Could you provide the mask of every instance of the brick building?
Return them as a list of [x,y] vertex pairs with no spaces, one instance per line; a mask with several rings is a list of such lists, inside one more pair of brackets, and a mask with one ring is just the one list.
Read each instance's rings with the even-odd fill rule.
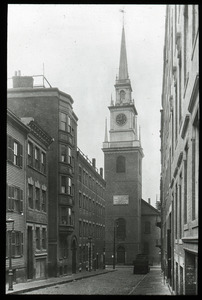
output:
[[171,287],[175,294],[194,295],[198,294],[198,222],[199,218],[198,209],[199,196],[198,198],[199,158],[199,41],[198,18],[198,5],[168,5],[166,12],[164,55],[162,99],[161,122],[161,203],[162,213],[161,217],[162,223],[162,261],[163,269]]
[[77,239],[73,234],[74,228],[75,186],[76,182],[75,177],[75,160],[77,148],[77,118],[73,110],[73,100],[70,95],[60,91],[58,88],[52,88],[45,78],[42,76],[42,86],[36,85],[35,82],[36,77],[28,76],[22,76],[18,73],[13,76],[13,88],[8,89],[7,94],[7,100],[8,106],[18,117],[33,117],[35,121],[40,126],[56,141],[51,146],[51,151],[48,152],[48,174],[49,188],[48,211],[48,264],[49,276],[57,276],[69,273],[76,272],[76,253],[78,245]]
[[14,229],[11,234],[12,227],[11,224],[7,223],[6,241],[6,278],[8,274],[9,258],[10,249],[9,248],[10,241],[9,243],[10,234],[12,235],[11,244],[11,248],[13,275],[14,282],[23,282],[26,278],[26,250],[27,246],[26,241],[26,201],[26,156],[27,136],[29,132],[29,128],[21,122],[21,121],[13,112],[8,109],[7,114],[7,183],[6,215],[6,220],[10,219],[14,220]]
[[77,154],[77,214],[75,220],[77,232],[79,249],[78,258],[80,270],[102,267],[104,258],[105,236],[105,195],[106,183],[103,177],[103,170],[101,167],[99,174],[97,169],[95,159],[91,161],[85,156],[79,148]]
[[120,58],[119,71],[119,75],[116,79],[115,86],[116,97],[115,104],[112,100],[109,107],[110,113],[110,136],[108,140],[107,131],[103,145],[105,177],[106,183],[106,221],[105,228],[106,264],[116,263],[121,264],[132,264],[132,262],[141,250],[141,209],[142,187],[142,163],[143,153],[140,140],[138,137],[137,120],[137,112],[132,95],[132,88],[128,73],[125,37],[125,31],[123,26],[122,33]]
[[26,206],[26,235],[27,246],[25,250],[27,259],[26,263],[27,271],[27,279],[38,279],[47,277],[48,261],[48,188],[48,167],[47,154],[50,145],[53,141],[51,137],[35,122],[33,118],[21,118],[21,121],[30,128],[26,148],[26,162],[27,166],[26,175],[26,187],[27,191]]

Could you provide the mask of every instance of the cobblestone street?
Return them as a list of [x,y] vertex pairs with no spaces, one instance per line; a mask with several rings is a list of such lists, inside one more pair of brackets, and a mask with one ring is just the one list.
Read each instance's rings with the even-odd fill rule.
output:
[[163,284],[163,277],[162,279],[160,268],[156,268],[151,269],[150,273],[146,274],[134,275],[132,267],[122,267],[124,268],[119,268],[114,272],[112,272],[93,277],[67,283],[45,288],[38,289],[34,291],[25,293],[24,294],[60,294],[95,295],[119,295],[148,294],[170,295],[170,292],[167,286]]

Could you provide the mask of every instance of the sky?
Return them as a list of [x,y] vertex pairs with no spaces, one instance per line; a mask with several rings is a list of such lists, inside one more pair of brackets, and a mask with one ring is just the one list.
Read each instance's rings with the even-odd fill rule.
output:
[[37,4],[8,4],[7,50],[7,75],[10,79],[18,69],[22,76],[45,75],[52,87],[56,87],[61,91],[71,95],[74,101],[73,109],[78,118],[78,146],[89,159],[96,158],[96,168],[104,167],[104,155],[102,149],[105,133],[105,121],[106,117],[109,131],[110,116],[108,107],[112,99],[115,100],[115,79],[118,74],[123,16],[120,10],[125,9],[124,22],[129,76],[133,90],[132,94],[138,114],[137,122],[141,129],[141,142],[144,154],[142,165],[142,198],[146,201],[151,198],[151,204],[155,206],[156,199],[159,200],[160,188],[160,118],[162,83],[163,67],[163,54],[166,5],[142,5],[138,4],[124,5],[90,5],[68,4],[64,5],[58,4],[43,5]]

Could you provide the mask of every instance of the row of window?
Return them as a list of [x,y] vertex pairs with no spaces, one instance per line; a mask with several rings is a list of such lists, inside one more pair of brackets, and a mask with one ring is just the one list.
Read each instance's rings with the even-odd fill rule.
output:
[[80,219],[79,224],[79,236],[82,237],[88,237],[90,236],[96,238],[104,238],[104,233],[105,227],[104,225],[96,224],[88,222],[82,221]]
[[46,190],[43,189],[37,186],[35,186],[32,184],[28,184],[28,207],[32,209],[34,209],[40,211],[46,212],[47,210],[47,194]]
[[33,167],[39,171],[45,174],[46,174],[46,153],[33,144],[34,143],[28,142],[28,165]]
[[12,211],[19,213],[22,213],[23,211],[23,190],[16,186],[13,186],[7,185],[7,210]]
[[[45,174],[46,172],[46,153],[30,142],[28,142],[28,165],[33,167],[41,172]],[[7,138],[7,160],[12,163],[12,164],[22,168],[23,164],[23,146],[16,140],[12,137],[8,135]]]
[[98,195],[103,198],[104,196],[104,187],[97,182],[96,181],[91,175],[89,175],[87,171],[81,168],[83,167],[79,166],[79,181],[88,187],[89,187],[89,189],[97,193],[97,195]]
[[16,140],[12,137],[11,136],[7,136],[7,160],[13,164],[17,166],[22,168],[23,164],[23,146]]
[[101,204],[97,202],[96,202],[89,197],[84,194],[83,195],[80,191],[79,194],[79,208],[82,208],[87,211],[95,213],[95,214],[100,216],[104,216],[105,212],[105,207]]

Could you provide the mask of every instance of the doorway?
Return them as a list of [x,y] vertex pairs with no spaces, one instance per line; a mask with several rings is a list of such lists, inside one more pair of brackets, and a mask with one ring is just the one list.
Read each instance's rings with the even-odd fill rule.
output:
[[76,243],[75,239],[73,239],[72,244],[72,273],[76,273]]
[[27,279],[33,279],[33,231],[31,226],[28,226],[27,233],[27,244],[28,242],[27,247]]
[[125,264],[125,250],[124,246],[119,246],[117,249],[117,263],[120,264]]

